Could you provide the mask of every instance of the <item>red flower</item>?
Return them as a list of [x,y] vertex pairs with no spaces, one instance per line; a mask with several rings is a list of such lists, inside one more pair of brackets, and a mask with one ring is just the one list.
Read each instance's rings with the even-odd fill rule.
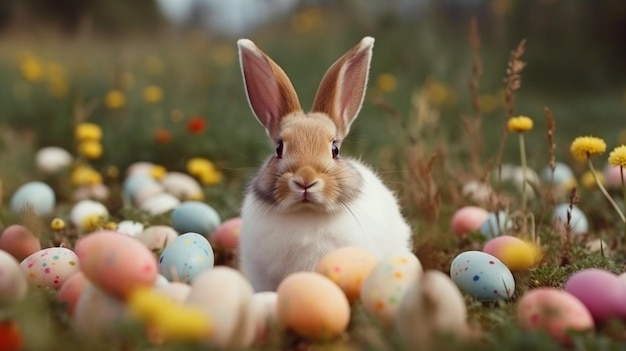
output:
[[7,351],[17,351],[22,349],[23,345],[22,335],[20,327],[15,322],[9,321],[0,321],[0,350]]
[[171,135],[169,131],[165,129],[161,128],[155,132],[155,138],[158,143],[165,144],[170,142],[171,140]]
[[187,129],[190,134],[201,134],[205,129],[207,124],[205,120],[201,117],[197,116],[190,119],[187,124]]

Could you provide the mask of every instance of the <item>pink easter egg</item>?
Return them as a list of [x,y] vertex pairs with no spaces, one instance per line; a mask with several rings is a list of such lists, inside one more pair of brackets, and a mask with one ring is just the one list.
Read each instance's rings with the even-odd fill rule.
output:
[[36,252],[41,250],[41,246],[40,242],[29,229],[21,225],[12,225],[5,228],[0,237],[0,249],[10,254],[17,260],[21,262],[27,257]]
[[156,281],[158,270],[158,266],[155,256],[141,241],[134,237],[113,231],[100,230],[84,236],[77,241],[75,251],[81,262],[81,268],[87,278],[96,285],[108,293],[116,297],[125,298],[135,289],[141,287],[152,287]]
[[[620,167],[615,167],[609,164],[607,164],[603,170],[605,181],[606,186],[610,188],[622,188],[622,175],[620,172]],[[626,170],[625,168],[623,174],[626,183]]]
[[566,280],[564,288],[565,290],[579,299],[587,307],[597,324],[607,322],[612,319],[622,318],[626,317],[626,285],[622,283],[618,276],[606,270],[593,268],[594,269],[584,269],[573,274]]
[[519,323],[527,330],[543,330],[558,340],[564,343],[571,343],[571,338],[568,334],[568,330],[581,331],[593,329],[594,325],[594,320],[589,311],[582,302],[573,295],[565,291],[559,289],[548,287],[543,287],[530,290],[521,297],[517,305],[517,315]]
[[451,220],[451,226],[454,234],[460,237],[464,237],[470,232],[479,230],[489,215],[488,211],[482,208],[475,206],[466,206],[456,211]]
[[63,285],[66,280],[74,274],[79,271],[79,259],[75,253],[69,249],[61,247],[53,247],[38,251],[29,256],[20,263],[20,268],[25,275],[29,283],[38,287],[44,287],[58,289]]
[[61,302],[66,304],[68,314],[71,315],[73,314],[75,306],[81,294],[89,282],[83,273],[79,271],[68,278],[63,284],[59,290],[57,296],[57,300]]
[[223,222],[210,236],[211,242],[217,246],[227,249],[236,249],[239,244],[239,237],[242,221],[240,217],[234,217]]

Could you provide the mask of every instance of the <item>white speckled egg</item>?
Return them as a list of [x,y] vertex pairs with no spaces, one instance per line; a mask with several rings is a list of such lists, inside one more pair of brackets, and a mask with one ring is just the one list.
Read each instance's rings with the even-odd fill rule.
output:
[[131,318],[129,312],[121,301],[107,294],[89,282],[80,295],[76,304],[72,320],[73,329],[80,334],[87,336],[95,336],[103,333],[112,331],[114,327]]
[[0,250],[0,309],[11,305],[21,300],[27,294],[27,282],[20,268],[18,261],[10,254],[4,251]]
[[501,299],[508,300],[513,296],[515,288],[515,283],[514,278],[510,270],[497,258],[489,254],[479,251],[467,251],[458,255],[451,263],[450,274],[451,278],[461,290],[481,301],[492,301]]
[[10,201],[10,207],[12,212],[18,214],[30,207],[37,214],[41,216],[46,216],[51,214],[54,209],[56,201],[55,193],[50,186],[42,182],[36,181],[24,184],[17,189],[13,194]]
[[105,205],[100,202],[91,200],[82,200],[74,205],[71,211],[70,217],[73,224],[78,228],[82,228],[88,218],[95,216],[98,216],[104,218],[108,218],[109,214],[108,210]]
[[154,216],[156,216],[167,213],[177,207],[181,202],[174,196],[168,193],[159,193],[144,200],[140,205],[140,209],[145,211]]
[[59,289],[64,282],[72,275],[80,270],[79,262],[79,258],[72,250],[61,247],[52,247],[35,252],[20,263],[22,271],[30,283],[40,287],[47,287],[55,289]]
[[176,238],[168,245],[165,248],[161,254],[159,261],[159,269],[161,274],[171,281],[177,281],[185,283],[190,283],[200,274],[205,271],[213,268],[214,262],[214,254],[211,246],[208,240],[203,236],[197,233],[185,233]]
[[160,181],[161,184],[167,192],[173,195],[182,201],[193,199],[202,199],[204,195],[202,188],[196,179],[187,174],[179,172],[167,172]]
[[384,324],[388,324],[392,322],[399,307],[399,305],[407,289],[413,281],[419,278],[422,273],[422,265],[414,254],[408,252],[404,253],[391,255],[381,260],[374,268],[362,284],[360,297],[366,311],[376,317]]
[[509,219],[507,213],[503,211],[499,211],[498,213],[491,212],[480,228],[480,232],[486,237],[484,238],[490,239],[503,234],[512,227],[512,223]]
[[[586,234],[589,230],[589,223],[587,218],[583,212],[575,204],[571,210],[571,216],[570,225],[571,231],[569,232],[573,235]],[[554,211],[552,218],[554,225],[558,227],[563,228],[567,221],[567,214],[570,209],[570,204],[565,203],[557,205]]]
[[35,157],[35,162],[38,169],[43,172],[47,174],[51,174],[68,167],[71,163],[73,159],[72,155],[66,150],[62,148],[58,147],[51,146],[42,148],[38,151]]
[[212,207],[205,203],[197,201],[184,201],[172,211],[170,219],[172,227],[181,233],[190,232],[199,233],[207,237],[218,228],[221,222],[220,216]]
[[256,323],[253,317],[253,311],[250,307],[254,289],[239,271],[225,266],[220,266],[200,274],[192,283],[192,288],[185,305],[193,306],[207,315],[211,320],[220,322],[215,324],[212,332],[206,340],[210,345],[219,348],[244,348],[250,346],[254,340]]

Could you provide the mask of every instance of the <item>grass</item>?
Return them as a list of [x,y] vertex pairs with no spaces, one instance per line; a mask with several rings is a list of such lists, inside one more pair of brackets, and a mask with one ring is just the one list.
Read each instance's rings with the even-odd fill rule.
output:
[[[585,165],[572,162],[568,148],[574,136],[591,134],[603,137],[611,145],[617,145],[625,103],[622,88],[574,89],[563,73],[551,81],[549,71],[563,56],[550,61],[535,48],[532,36],[517,58],[528,64],[520,74],[521,87],[502,84],[510,54],[522,38],[512,41],[496,40],[479,28],[473,33],[474,50],[468,39],[469,21],[463,28],[447,29],[434,19],[385,26],[345,19],[336,12],[306,8],[302,14],[318,27],[300,29],[296,23],[277,23],[254,34],[251,38],[273,57],[292,79],[305,108],[309,106],[322,73],[336,58],[366,33],[376,38],[368,95],[362,111],[346,143],[346,154],[360,155],[375,166],[391,186],[400,193],[406,216],[417,229],[416,252],[424,268],[447,271],[452,258],[464,250],[479,249],[484,239],[478,234],[462,240],[450,234],[449,221],[456,208],[473,203],[460,193],[464,182],[482,178],[501,163],[518,164],[519,150],[514,138],[503,139],[501,132],[507,116],[522,114],[533,117],[536,127],[525,136],[529,168],[539,171],[553,159],[571,164],[578,177],[585,171]],[[100,159],[86,162],[102,173],[112,193],[107,203],[115,220],[130,219],[149,224],[168,223],[168,216],[154,217],[120,202],[118,193],[125,169],[135,161],[149,161],[165,166],[168,170],[185,171],[185,164],[191,157],[207,157],[225,174],[223,183],[203,187],[206,200],[225,218],[237,216],[245,182],[271,150],[261,126],[253,118],[245,98],[233,39],[210,37],[194,32],[183,34],[162,33],[156,38],[132,37],[117,41],[88,37],[38,37],[16,32],[4,37],[0,51],[0,75],[4,89],[0,89],[0,177],[3,186],[2,203],[6,204],[13,190],[26,181],[42,179],[52,182],[61,200],[55,216],[67,219],[71,207],[69,174],[45,176],[34,167],[33,156],[40,147],[54,145],[75,152],[74,125],[85,120],[102,126],[104,153]],[[544,191],[528,204],[528,209],[537,219],[536,231],[541,239],[546,257],[538,268],[516,274],[516,295],[511,301],[484,305],[467,297],[470,323],[485,333],[478,342],[458,345],[443,337],[442,349],[562,349],[545,334],[522,332],[515,319],[515,300],[530,288],[541,286],[561,287],[569,275],[584,268],[599,267],[621,274],[624,264],[623,252],[589,253],[583,240],[567,241],[548,222],[553,203]],[[6,311],[21,324],[28,349],[65,350],[73,349],[184,350],[202,349],[197,345],[149,346],[135,324],[119,326],[124,339],[82,340],[68,330],[69,321],[52,298],[54,292],[33,290],[24,302]],[[357,307],[347,337],[327,343],[309,345],[291,335],[278,335],[257,349],[386,350],[403,348],[395,332],[384,329]],[[624,229],[597,189],[578,187],[579,204],[591,220],[593,231],[588,239],[600,237],[609,242]],[[623,342],[623,329],[619,326],[577,336],[572,349],[615,349]],[[505,203],[510,210],[519,209],[521,197],[513,188],[495,183],[499,200],[484,204],[492,210]],[[43,238],[52,234],[46,225],[51,218],[25,219],[10,213],[4,205],[1,218],[4,225],[27,221]],[[104,96],[113,89],[122,91],[127,100],[121,109],[108,108]],[[162,88],[163,98],[151,105],[143,100],[143,89],[151,84]],[[547,140],[548,122],[543,113],[546,106],[554,113],[553,155]],[[40,78],[24,77],[24,59],[31,59],[41,70]],[[196,116],[206,121],[207,129],[198,134],[189,133],[187,123]],[[222,252],[217,255],[219,263],[232,264],[232,252]],[[158,141],[154,134],[161,130],[171,135],[168,143]],[[569,202],[567,194],[557,201]],[[114,166],[120,174],[109,173]]]

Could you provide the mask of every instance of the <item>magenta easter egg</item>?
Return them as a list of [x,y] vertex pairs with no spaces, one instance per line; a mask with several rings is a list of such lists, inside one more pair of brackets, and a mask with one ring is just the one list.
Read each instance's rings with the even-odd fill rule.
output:
[[597,323],[602,323],[614,319],[626,317],[626,285],[621,282],[617,275],[605,270],[604,269],[584,269],[573,274],[566,280],[564,289],[577,298],[585,305]]
[[46,287],[55,289],[59,289],[68,278],[80,270],[79,259],[75,253],[69,249],[61,247],[53,247],[38,251],[29,256],[19,264],[28,281],[32,284],[38,287]]
[[210,238],[212,243],[219,247],[232,250],[237,248],[239,244],[239,237],[242,221],[240,217],[235,217],[225,221],[211,234]]
[[581,331],[593,329],[594,325],[594,320],[589,311],[583,303],[573,295],[565,291],[559,289],[548,287],[543,287],[530,290],[521,297],[517,305],[517,315],[519,323],[527,330],[541,330],[546,332],[558,340],[564,343],[568,343],[572,340],[568,334],[568,330]]
[[93,283],[111,295],[123,298],[127,296],[135,289],[141,287],[152,287],[156,282],[158,267],[156,259],[152,252],[138,239],[127,235],[112,231],[100,230],[87,235],[78,240],[75,247],[75,251],[81,262],[81,268],[88,279]]
[[81,294],[89,282],[83,273],[79,271],[68,278],[61,287],[58,292],[57,296],[57,300],[65,304],[68,314],[72,315],[74,311],[75,306]]
[[41,245],[39,241],[28,228],[21,225],[12,225],[5,228],[0,236],[0,249],[7,252],[20,262],[24,260],[27,257],[36,252],[41,250]]
[[475,206],[466,206],[456,211],[451,220],[451,227],[454,234],[458,236],[463,237],[473,231],[478,231],[489,215],[488,211],[482,208]]

